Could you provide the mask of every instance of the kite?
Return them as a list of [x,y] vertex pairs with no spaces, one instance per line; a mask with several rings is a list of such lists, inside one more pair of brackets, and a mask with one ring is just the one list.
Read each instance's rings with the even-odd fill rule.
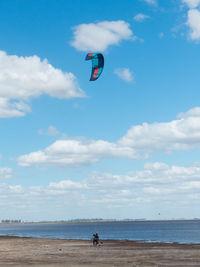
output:
[[92,71],[90,79],[90,81],[94,81],[98,79],[101,74],[103,70],[104,64],[104,58],[102,54],[100,53],[88,53],[86,56],[85,60],[92,60]]

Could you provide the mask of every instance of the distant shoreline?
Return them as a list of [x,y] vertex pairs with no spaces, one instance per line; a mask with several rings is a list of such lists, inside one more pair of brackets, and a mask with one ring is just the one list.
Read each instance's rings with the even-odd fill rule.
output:
[[7,225],[32,224],[64,224],[85,223],[112,223],[129,222],[162,222],[185,221],[200,221],[199,217],[198,219],[168,219],[150,220],[144,219],[122,220],[88,220],[79,221],[75,220],[65,221],[48,221],[30,222],[9,222],[0,222],[0,225]]
[[[172,245],[188,246],[200,246],[200,243],[189,243],[173,242],[155,241],[142,240],[124,239],[100,239],[100,242],[118,242],[124,243],[126,242],[135,244],[139,244],[160,245]],[[92,245],[92,238],[68,238],[64,238],[40,237],[26,236],[8,235],[0,235],[0,243],[2,239],[3,240],[7,239],[10,240],[21,239],[21,240],[25,239],[36,240],[48,240],[72,242],[90,242]]]

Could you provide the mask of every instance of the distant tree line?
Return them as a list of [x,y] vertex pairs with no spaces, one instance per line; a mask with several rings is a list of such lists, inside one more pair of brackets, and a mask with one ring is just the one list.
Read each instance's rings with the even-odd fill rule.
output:
[[101,218],[89,218],[91,219],[83,218],[85,219],[81,218],[77,218],[79,219],[72,219],[67,221],[70,222],[86,222],[99,221],[103,221],[103,219]]
[[6,220],[1,220],[1,223],[21,223],[21,220],[16,220],[4,219]]

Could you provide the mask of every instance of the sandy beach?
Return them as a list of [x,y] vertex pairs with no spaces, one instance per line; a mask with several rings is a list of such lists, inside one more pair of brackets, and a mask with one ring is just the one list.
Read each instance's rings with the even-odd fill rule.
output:
[[162,266],[179,266],[183,267],[190,266],[200,266],[200,244],[189,245],[183,244],[146,243],[142,242],[111,240],[106,240],[98,247],[93,247],[91,241],[85,240],[42,239],[32,238],[5,237],[0,237],[0,266],[70,266],[95,266],[99,267],[112,266],[135,266],[139,267]]

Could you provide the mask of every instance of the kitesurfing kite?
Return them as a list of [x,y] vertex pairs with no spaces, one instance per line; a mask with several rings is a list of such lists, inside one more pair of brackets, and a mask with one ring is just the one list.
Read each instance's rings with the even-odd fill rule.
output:
[[102,54],[100,53],[88,53],[86,56],[85,60],[92,60],[92,71],[90,79],[90,81],[94,81],[98,79],[101,74],[103,70],[104,64],[104,58]]

